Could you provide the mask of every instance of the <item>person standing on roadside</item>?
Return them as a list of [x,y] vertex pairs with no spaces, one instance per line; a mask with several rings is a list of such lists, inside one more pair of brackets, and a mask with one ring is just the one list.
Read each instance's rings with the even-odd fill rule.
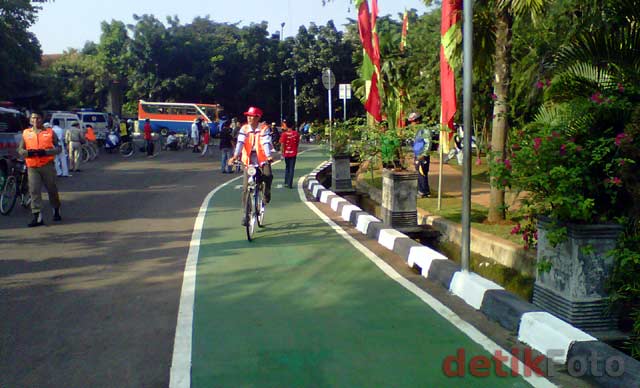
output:
[[147,156],[148,158],[153,157],[154,147],[153,141],[152,138],[152,129],[150,123],[150,119],[145,119],[145,123],[143,128],[144,134],[144,139],[146,143]]
[[56,172],[58,177],[69,177],[69,169],[67,161],[67,154],[65,144],[65,132],[59,125],[59,120],[54,118],[52,129],[56,135],[57,139],[61,149],[61,152],[55,156],[55,164]]
[[295,166],[300,138],[300,134],[293,128],[282,127],[283,132],[280,137],[281,151],[285,161],[285,172],[284,185],[289,188],[292,188]]
[[196,118],[193,123],[191,127],[191,138],[193,145],[193,147],[192,152],[195,153],[200,152],[199,148],[200,138],[200,134],[202,129],[201,120],[200,118]]
[[418,173],[418,195],[420,198],[431,197],[430,188],[428,178],[428,174],[430,166],[430,157],[432,138],[431,129],[424,126],[421,122],[421,117],[419,113],[414,112],[409,115],[408,120],[411,126],[415,126],[416,132],[413,149],[414,151],[414,161],[416,170]]
[[46,187],[48,194],[50,203],[54,210],[53,221],[61,221],[60,208],[61,205],[56,180],[56,173],[54,165],[55,155],[60,154],[60,146],[56,135],[51,128],[44,128],[43,123],[42,114],[39,112],[33,112],[30,117],[30,122],[32,127],[24,130],[18,149],[18,154],[25,158],[25,162],[28,170],[28,179],[29,193],[31,196],[31,207],[33,218],[27,227],[36,227],[44,224],[43,218],[41,213],[42,203],[42,184]]
[[227,165],[228,160],[230,159],[233,154],[233,144],[232,131],[228,123],[226,121],[221,128],[220,135],[220,143],[219,148],[221,152],[221,165],[222,173],[233,173],[233,167]]
[[75,172],[79,170],[81,154],[81,146],[86,143],[86,139],[83,133],[80,129],[80,125],[78,121],[72,121],[70,129],[68,129],[65,135],[65,140],[68,147],[69,159],[69,166],[70,170]]

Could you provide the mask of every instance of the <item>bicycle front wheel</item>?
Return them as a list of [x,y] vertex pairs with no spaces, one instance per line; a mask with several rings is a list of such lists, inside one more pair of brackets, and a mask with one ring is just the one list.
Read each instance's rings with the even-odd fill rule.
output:
[[263,227],[265,226],[264,222],[265,216],[265,209],[266,209],[264,201],[264,185],[263,183],[262,187],[256,196],[257,201],[256,202],[256,208],[255,206],[257,217],[257,222],[259,227]]
[[0,195],[0,213],[4,215],[8,215],[12,210],[16,202],[18,194],[18,190],[16,178],[15,176],[9,176],[6,180],[1,194]]
[[256,222],[257,222],[257,216],[255,211],[254,196],[251,194],[247,196],[245,212],[246,228],[246,233],[248,241],[252,241],[254,235]]
[[133,155],[134,151],[134,146],[133,142],[129,141],[131,142],[126,142],[122,144],[119,148],[119,150],[120,154],[124,157],[129,157]]

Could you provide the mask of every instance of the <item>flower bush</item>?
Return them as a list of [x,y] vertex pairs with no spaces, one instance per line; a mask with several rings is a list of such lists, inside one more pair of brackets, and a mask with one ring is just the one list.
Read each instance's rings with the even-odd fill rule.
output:
[[[595,91],[590,98],[576,98],[568,102],[553,105],[542,110],[534,123],[515,133],[511,141],[510,150],[504,158],[491,160],[491,172],[500,188],[509,188],[523,193],[522,210],[531,217],[529,222],[534,222],[536,217],[547,216],[559,222],[592,223],[622,222],[624,218],[630,216],[630,208],[637,208],[637,176],[634,156],[639,148],[640,133],[634,119],[640,110],[634,107],[633,96],[628,89],[616,88],[607,92]],[[532,245],[536,241],[531,235],[526,245]],[[517,232],[529,230],[526,226],[519,226]]]

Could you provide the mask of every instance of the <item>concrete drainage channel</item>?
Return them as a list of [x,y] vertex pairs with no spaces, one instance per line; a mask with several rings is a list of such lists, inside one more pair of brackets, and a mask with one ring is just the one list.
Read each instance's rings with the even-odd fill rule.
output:
[[481,311],[487,318],[498,323],[504,328],[516,333],[519,341],[526,344],[568,370],[572,376],[585,377],[603,387],[640,387],[640,362],[601,341],[561,320],[538,307],[505,290],[501,286],[474,273],[461,271],[459,266],[440,253],[415,241],[408,236],[396,230],[386,227],[383,222],[325,187],[319,180],[319,175],[325,175],[331,167],[331,162],[325,162],[316,168],[306,179],[305,188],[315,199],[330,206],[343,220],[350,223],[360,232],[403,258],[409,267],[419,267],[421,275],[441,285],[475,309]]

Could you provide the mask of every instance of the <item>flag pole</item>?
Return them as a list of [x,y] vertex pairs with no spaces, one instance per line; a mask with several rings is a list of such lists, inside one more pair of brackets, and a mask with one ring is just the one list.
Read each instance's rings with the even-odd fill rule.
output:
[[[437,210],[440,211],[441,209],[442,190],[443,178],[443,147],[442,136],[443,134],[442,127],[440,127],[439,144],[438,143],[439,155],[439,166],[438,187]],[[442,109],[441,107],[440,118],[440,123],[442,123]]]

